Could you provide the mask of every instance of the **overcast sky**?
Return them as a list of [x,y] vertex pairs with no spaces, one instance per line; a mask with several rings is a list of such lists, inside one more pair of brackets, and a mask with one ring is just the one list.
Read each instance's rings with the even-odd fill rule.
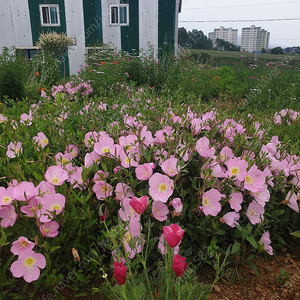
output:
[[[182,9],[179,15],[179,27],[185,27],[189,32],[193,29],[202,30],[208,37],[208,33],[221,26],[228,28],[238,29],[239,41],[241,33],[241,29],[253,25],[263,28],[270,32],[270,48],[277,46],[287,47],[292,46],[300,46],[300,1],[290,0],[242,0],[182,0]],[[297,18],[297,20],[284,20],[262,21],[257,20],[276,19],[290,19]],[[251,20],[243,22],[223,22],[228,20],[232,21]],[[191,21],[206,21],[204,22],[189,22]],[[214,22],[216,21],[224,21],[222,22]]]

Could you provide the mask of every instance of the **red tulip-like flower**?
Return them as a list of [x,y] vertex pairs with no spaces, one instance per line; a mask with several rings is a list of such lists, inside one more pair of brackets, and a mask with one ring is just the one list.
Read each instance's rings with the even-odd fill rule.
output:
[[140,198],[132,197],[132,199],[129,203],[129,204],[134,210],[137,214],[142,214],[145,210],[148,204],[148,196],[146,195]]
[[114,274],[113,276],[117,282],[121,285],[125,284],[126,278],[127,267],[123,265],[123,261],[119,263],[118,262],[114,262]]
[[176,276],[179,277],[183,276],[185,271],[187,268],[187,264],[185,260],[185,258],[178,254],[175,254],[173,258],[173,262],[172,267],[174,271]]
[[184,230],[180,228],[177,224],[171,224],[171,225],[163,227],[163,231],[165,236],[165,239],[169,246],[172,248],[176,247],[180,242],[183,236],[184,232]]

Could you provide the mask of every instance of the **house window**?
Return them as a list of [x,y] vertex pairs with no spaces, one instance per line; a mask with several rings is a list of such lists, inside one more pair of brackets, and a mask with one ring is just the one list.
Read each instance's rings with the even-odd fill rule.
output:
[[110,25],[115,25],[128,26],[129,24],[129,5],[127,4],[121,4],[117,5],[110,5]]
[[42,4],[44,5],[40,5],[40,12],[41,26],[60,26],[59,10],[59,6],[56,4],[50,4],[46,5]]

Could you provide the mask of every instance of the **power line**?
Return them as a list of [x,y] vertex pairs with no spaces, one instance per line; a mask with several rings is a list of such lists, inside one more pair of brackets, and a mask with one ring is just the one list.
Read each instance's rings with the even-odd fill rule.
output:
[[207,23],[214,22],[220,23],[227,22],[233,23],[236,22],[253,22],[262,21],[266,22],[279,21],[287,21],[300,20],[300,18],[284,18],[280,19],[258,19],[240,20],[212,20],[208,21],[200,20],[192,20],[186,21],[188,20],[179,21],[179,23],[182,22],[187,22],[191,23],[198,22],[202,23],[209,22]]
[[190,8],[182,8],[182,12],[184,10],[195,10],[212,9],[228,8],[241,7],[258,6],[273,5],[283,4],[292,3],[300,3],[300,1],[284,1],[286,2],[274,3],[275,2],[271,3],[251,4],[241,5],[228,6],[212,7],[208,7]]

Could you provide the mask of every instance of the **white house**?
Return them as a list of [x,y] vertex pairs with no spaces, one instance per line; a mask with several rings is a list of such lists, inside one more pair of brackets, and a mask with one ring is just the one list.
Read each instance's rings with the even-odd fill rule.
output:
[[0,48],[4,47],[22,49],[25,57],[29,58],[35,54],[36,50],[35,46],[41,32],[55,31],[59,33],[64,32],[75,40],[75,45],[69,52],[67,64],[70,74],[76,74],[84,60],[84,56],[88,47],[103,43],[110,44],[119,49],[130,52],[137,52],[142,49],[146,52],[150,46],[156,51],[165,45],[173,47],[177,46],[178,26],[178,14],[181,8],[181,0],[1,0],[0,13]]

